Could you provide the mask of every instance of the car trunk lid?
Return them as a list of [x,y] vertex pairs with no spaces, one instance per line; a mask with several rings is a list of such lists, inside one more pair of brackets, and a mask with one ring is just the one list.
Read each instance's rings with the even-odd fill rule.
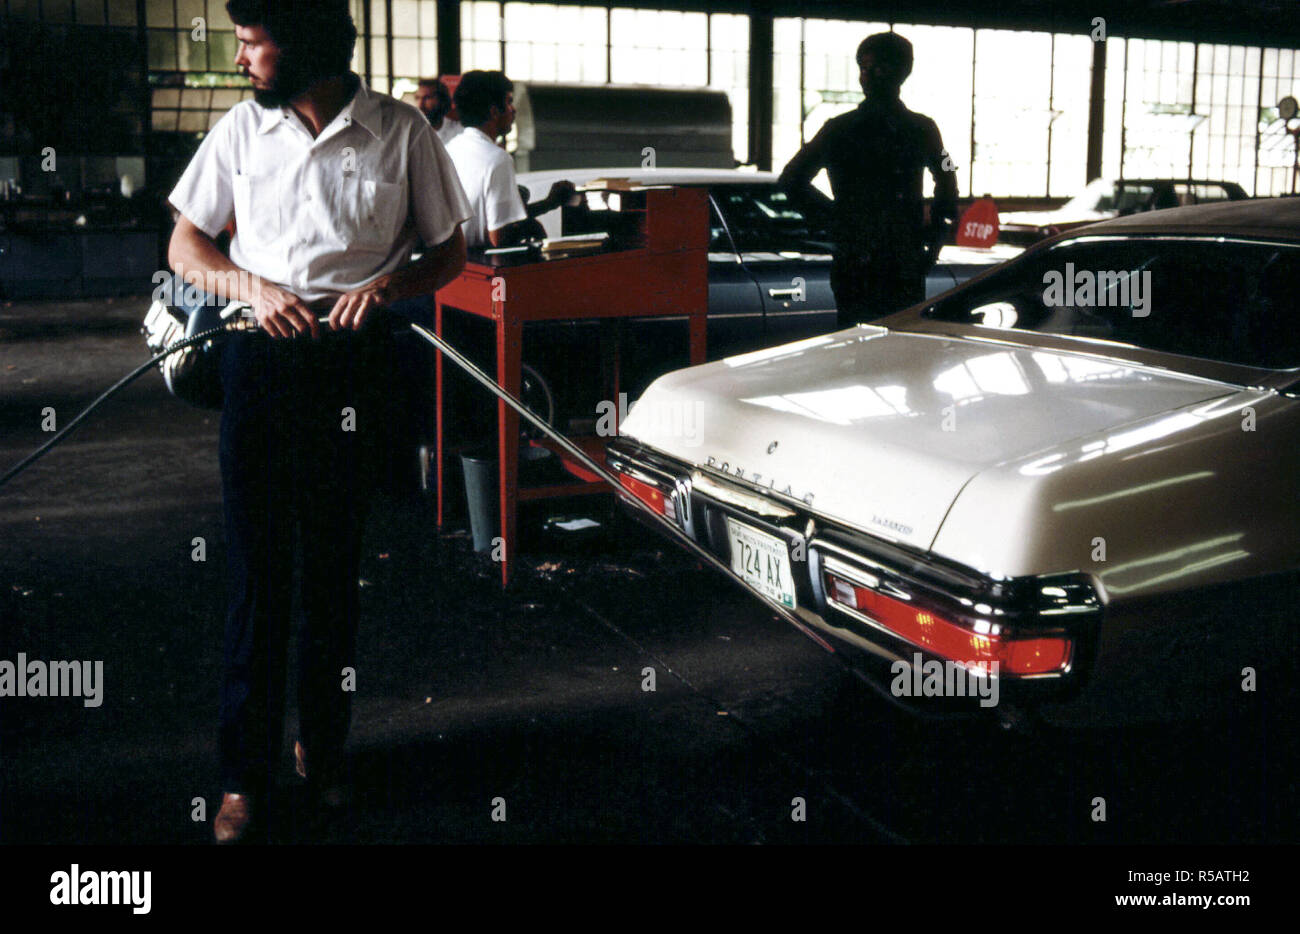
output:
[[620,432],[674,457],[755,488],[810,505],[816,512],[891,540],[928,550],[953,500],[972,477],[989,466],[1163,411],[1220,396],[1231,390],[1215,382],[1078,353],[991,343],[943,335],[891,332],[870,325],[679,371],[658,379],[636,403]]

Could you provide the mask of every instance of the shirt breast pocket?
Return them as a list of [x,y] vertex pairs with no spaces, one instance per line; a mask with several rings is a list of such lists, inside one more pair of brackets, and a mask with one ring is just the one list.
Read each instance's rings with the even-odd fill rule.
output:
[[233,191],[237,234],[241,239],[251,243],[270,244],[281,235],[281,214],[277,178],[273,175],[259,175],[237,174],[233,178]]
[[340,236],[349,248],[387,253],[392,247],[406,218],[403,185],[371,179],[350,176],[345,178],[340,194],[338,218]]

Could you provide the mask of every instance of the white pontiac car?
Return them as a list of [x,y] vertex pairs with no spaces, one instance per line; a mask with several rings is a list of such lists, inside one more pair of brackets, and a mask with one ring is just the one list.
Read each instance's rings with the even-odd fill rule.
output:
[[608,463],[626,487],[731,566],[753,588],[785,604],[844,648],[884,686],[898,668],[937,661],[971,671],[996,665],[1002,705],[1065,722],[1194,715],[1208,707],[1247,702],[1270,685],[1273,665],[1292,666],[1297,656],[1300,541],[1300,199],[1275,199],[1176,209],[1111,220],[1066,233],[943,295],[875,323],[666,374],[639,398],[608,450]]

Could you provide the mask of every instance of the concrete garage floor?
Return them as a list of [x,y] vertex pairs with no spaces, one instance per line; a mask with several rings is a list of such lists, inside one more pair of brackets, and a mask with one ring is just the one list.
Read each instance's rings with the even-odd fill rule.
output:
[[[714,574],[630,522],[616,520],[604,498],[534,506],[523,514],[522,570],[517,585],[502,593],[492,561],[472,553],[464,528],[434,529],[431,500],[415,492],[381,498],[368,526],[355,714],[350,744],[356,800],[341,819],[322,825],[306,807],[285,750],[283,799],[270,831],[283,842],[1295,842],[1297,838],[1297,724],[1290,703],[1267,691],[1232,719],[1124,730],[1012,733],[986,722],[930,723],[900,715],[846,675],[831,657]],[[0,659],[103,659],[104,703],[93,710],[70,698],[0,698],[0,841],[7,843],[208,843],[216,808],[215,729],[224,575],[215,415],[170,398],[156,372],[128,389],[61,447],[0,492]],[[148,302],[143,299],[0,307],[0,467],[8,467],[42,442],[41,409],[53,405],[62,424],[147,353],[137,330]],[[541,522],[556,511],[598,518],[603,530],[580,541],[543,531]],[[190,560],[195,536],[208,540],[208,561]],[[191,820],[194,797],[206,799],[208,823]],[[791,820],[791,799],[806,799],[807,821]],[[646,666],[656,668],[657,692],[640,690]],[[1107,821],[1091,820],[1095,796],[1106,798]],[[496,797],[506,799],[506,821],[490,819]]]

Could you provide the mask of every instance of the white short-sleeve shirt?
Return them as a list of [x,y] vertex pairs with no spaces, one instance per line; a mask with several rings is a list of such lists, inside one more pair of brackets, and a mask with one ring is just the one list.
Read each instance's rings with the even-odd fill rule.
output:
[[436,131],[439,138],[445,145],[462,132],[464,128],[458,121],[448,117],[444,117],[441,127]]
[[480,246],[489,243],[488,232],[527,218],[526,209],[519,194],[512,157],[476,127],[467,127],[446,146],[469,201],[471,215],[464,225],[467,246]]
[[230,251],[231,261],[311,302],[352,290],[407,263],[418,239],[431,246],[444,242],[471,213],[448,153],[418,109],[360,86],[351,100],[315,140],[291,107],[267,109],[250,100],[234,106],[211,130],[168,199],[177,210],[209,236],[215,236],[234,219],[235,229]]

